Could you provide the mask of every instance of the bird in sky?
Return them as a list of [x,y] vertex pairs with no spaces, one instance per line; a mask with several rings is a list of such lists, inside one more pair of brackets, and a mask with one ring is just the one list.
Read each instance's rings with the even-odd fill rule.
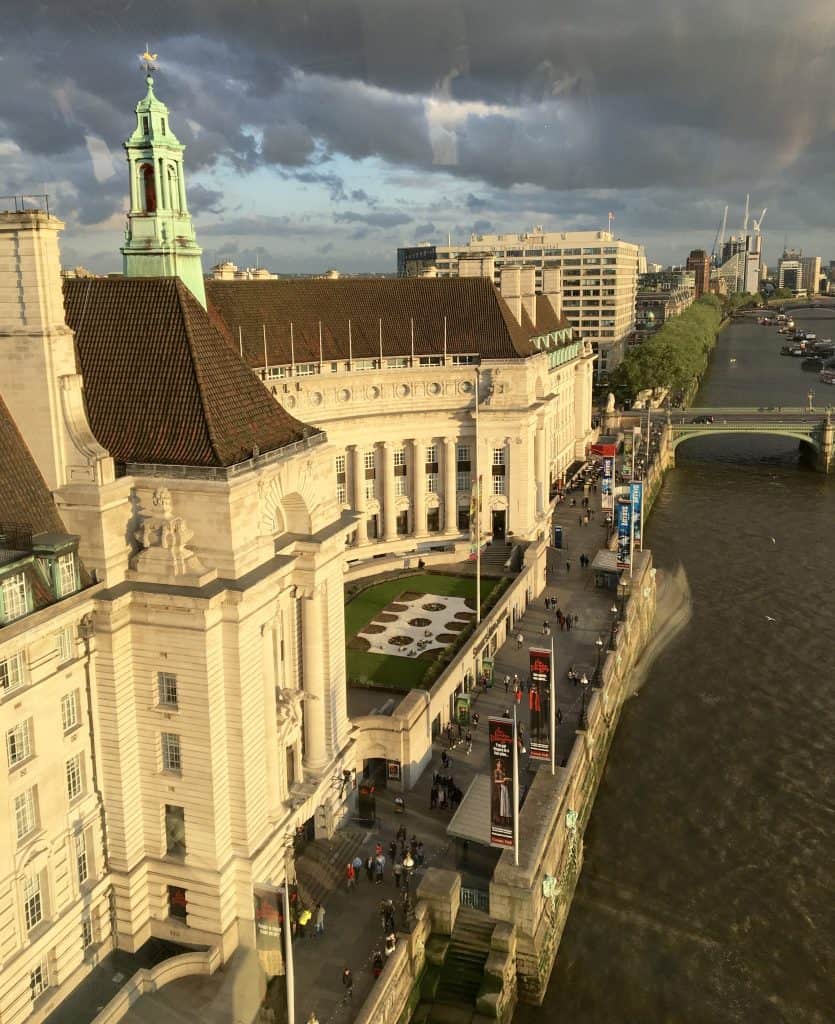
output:
[[770,537],[771,541],[774,544],[776,544],[776,540],[774,537]]

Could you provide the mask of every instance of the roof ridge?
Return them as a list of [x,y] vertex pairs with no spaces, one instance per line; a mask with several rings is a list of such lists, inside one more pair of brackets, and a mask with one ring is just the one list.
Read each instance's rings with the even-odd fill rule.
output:
[[193,301],[197,302],[190,291],[178,276],[169,280],[174,282],[178,305],[188,345],[190,362],[197,386],[198,396],[213,454],[217,460],[218,464],[222,464],[222,460],[218,446],[218,438],[215,432],[214,418],[207,401],[207,379],[203,374],[195,353],[196,341],[193,332],[189,314],[184,300],[187,294]]

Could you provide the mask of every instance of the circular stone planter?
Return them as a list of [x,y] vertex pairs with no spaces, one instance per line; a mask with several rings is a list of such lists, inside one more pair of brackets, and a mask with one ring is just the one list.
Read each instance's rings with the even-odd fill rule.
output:
[[447,606],[445,604],[437,602],[431,602],[421,605],[421,608],[426,611],[433,612],[438,612],[446,609]]
[[409,625],[417,628],[426,627],[430,625],[432,620],[427,618],[418,617],[407,621]]
[[399,648],[404,648],[414,643],[413,638],[403,635],[397,635],[388,639],[388,643]]

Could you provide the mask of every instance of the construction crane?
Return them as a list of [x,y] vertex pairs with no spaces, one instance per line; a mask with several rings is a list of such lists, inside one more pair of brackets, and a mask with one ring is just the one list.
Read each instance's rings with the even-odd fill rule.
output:
[[716,265],[721,262],[721,251],[724,244],[724,239],[726,228],[728,210],[728,206],[725,204],[721,226],[717,231],[714,241],[710,259],[711,265]]
[[761,226],[765,216],[767,212],[767,207],[762,210],[759,218],[753,220],[753,229],[756,235],[761,233]]
[[749,217],[749,210],[750,194],[746,194],[745,212],[744,217],[742,230],[743,237],[747,233]]

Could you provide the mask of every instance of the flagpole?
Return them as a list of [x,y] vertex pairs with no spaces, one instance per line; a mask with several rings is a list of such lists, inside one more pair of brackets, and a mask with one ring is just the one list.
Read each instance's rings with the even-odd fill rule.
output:
[[481,620],[481,550],[482,486],[481,478],[479,474],[479,384],[480,378],[479,369],[475,370],[475,441],[474,452],[475,456],[474,463],[477,489],[475,542],[476,542],[476,585],[477,625]]
[[288,1024],[294,1024],[295,1019],[294,969],[290,917],[289,883],[286,877],[283,889],[285,952],[286,990],[287,1003]]
[[551,744],[551,774],[555,776],[556,747],[557,743],[556,726],[556,700],[555,677],[555,657],[554,638],[552,635],[551,642],[550,677],[549,684],[550,689],[549,702],[549,724]]
[[517,707],[514,700],[513,709],[513,756],[512,760],[513,770],[512,796],[513,802],[513,823],[514,865],[518,867],[519,861],[519,773],[518,740]]

